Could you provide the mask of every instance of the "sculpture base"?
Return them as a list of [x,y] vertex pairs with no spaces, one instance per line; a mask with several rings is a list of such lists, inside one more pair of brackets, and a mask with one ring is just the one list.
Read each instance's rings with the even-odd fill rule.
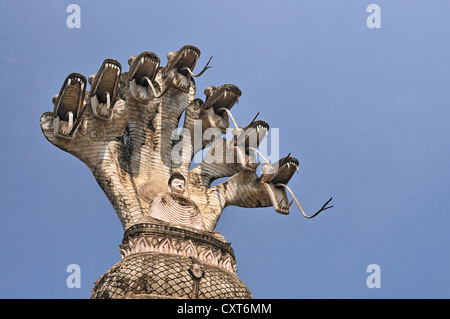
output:
[[134,299],[157,299],[161,298],[182,299],[248,299],[253,297],[248,288],[236,275],[236,261],[232,248],[218,232],[207,232],[170,226],[164,223],[156,222],[135,225],[125,232],[123,242],[120,248],[123,259],[112,267],[102,276],[97,280],[92,291],[91,299],[119,298]]

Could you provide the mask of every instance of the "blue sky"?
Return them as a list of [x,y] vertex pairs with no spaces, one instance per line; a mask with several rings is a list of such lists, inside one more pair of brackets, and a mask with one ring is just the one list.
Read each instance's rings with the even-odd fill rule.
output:
[[[289,183],[308,214],[316,211],[331,196],[335,207],[308,221],[294,206],[288,216],[280,215],[271,208],[247,209],[228,206],[216,227],[231,243],[237,258],[238,275],[257,298],[449,298],[450,186],[450,81],[449,2],[442,0],[352,1],[348,0],[296,1],[2,1],[0,7],[2,116],[1,122],[0,263],[0,298],[89,298],[94,282],[120,259],[119,248],[123,231],[115,212],[88,169],[82,162],[47,142],[39,126],[40,114],[53,109],[52,99],[69,73],[95,74],[105,58],[116,58],[128,72],[127,58],[145,51],[156,52],[165,66],[167,53],[188,44],[196,45],[202,52],[197,71],[213,56],[211,69],[196,80],[198,97],[204,99],[203,91],[208,85],[236,84],[243,92],[239,104],[233,108],[233,116],[244,126],[257,114],[280,132],[279,152],[282,157],[290,153],[300,161],[300,171]],[[81,7],[81,29],[68,29],[66,8],[72,2]],[[381,7],[381,29],[368,29],[366,8],[373,2]],[[81,270],[81,288],[68,289],[66,267],[77,263]],[[369,289],[366,284],[369,264],[380,265],[382,287]]]

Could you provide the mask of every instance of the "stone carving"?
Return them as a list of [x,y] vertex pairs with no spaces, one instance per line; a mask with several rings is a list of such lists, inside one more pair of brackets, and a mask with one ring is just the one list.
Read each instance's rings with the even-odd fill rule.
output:
[[217,267],[199,261],[195,261],[201,268],[204,275],[200,278],[193,277],[192,269],[193,261],[190,257],[183,257],[167,254],[154,254],[145,253],[129,256],[109,269],[95,284],[92,290],[91,298],[96,299],[116,298],[145,299],[162,299],[166,298],[177,299],[251,299],[252,295],[246,286],[236,275]]
[[[232,273],[236,273],[236,262],[233,250],[223,237],[218,233],[212,234],[208,232],[203,232],[199,233],[194,230],[179,229],[169,226],[171,223],[163,223],[159,221],[153,221],[152,225],[144,224],[136,225],[130,228],[125,234],[123,242],[120,246],[120,251],[122,258],[141,253],[162,253],[194,258],[195,259],[224,269]],[[215,235],[215,239],[210,237]]]
[[[254,118],[246,127],[239,126],[230,111],[243,93],[237,86],[230,84],[206,87],[204,100],[197,97],[195,79],[209,69],[211,58],[197,75],[193,71],[200,56],[200,49],[188,44],[177,51],[168,53],[166,66],[160,66],[160,58],[154,53],[147,51],[128,59],[129,72],[122,72],[122,65],[114,59],[106,59],[95,74],[87,78],[75,72],[67,76],[59,92],[53,99],[53,111],[44,113],[40,120],[42,131],[49,142],[76,157],[86,164],[116,211],[125,232],[120,251],[123,259],[98,280],[93,291],[92,298],[154,298],[158,297],[195,298],[251,298],[250,292],[236,276],[236,262],[233,251],[222,235],[214,230],[223,210],[230,205],[251,208],[273,206],[277,213],[288,214],[294,200],[304,216],[310,218],[329,208],[328,201],[313,216],[306,215],[292,191],[287,185],[298,169],[299,161],[289,155],[274,163],[269,163],[258,149],[270,128],[267,122]],[[178,280],[175,286],[165,283],[165,275],[156,281],[147,280],[149,276],[161,276],[164,272]],[[187,265],[190,257],[191,268],[178,271],[170,268],[171,263],[158,264],[162,260],[170,260],[172,264]],[[233,125],[231,140],[224,137],[231,121]],[[257,154],[265,161],[258,176]],[[196,155],[208,148],[202,161],[196,162]],[[213,181],[226,177],[225,181],[213,186]],[[189,275],[194,281],[193,288],[188,288]],[[294,198],[289,203],[287,191]],[[208,281],[205,285],[200,284],[200,279]]]
[[161,193],[155,196],[150,205],[148,216],[161,220],[177,224],[183,225],[200,229],[204,229],[204,226],[200,211],[196,204],[191,200],[183,196],[185,184],[185,177],[179,173],[175,173],[169,178],[168,193]]
[[201,268],[201,264],[196,263],[194,259],[192,259],[193,263],[189,271],[193,278],[193,286],[191,295],[191,299],[198,299],[199,289],[199,283],[204,274],[204,272]]
[[[53,98],[54,110],[41,115],[41,126],[44,134],[51,143],[78,158],[88,166],[117,213],[124,229],[147,220],[151,203],[159,194],[166,192],[168,179],[176,171],[186,177],[184,197],[195,203],[194,210],[199,212],[203,225],[197,221],[190,225],[212,231],[226,206],[263,207],[273,206],[277,212],[288,215],[290,205],[286,191],[288,183],[297,169],[298,161],[290,155],[273,164],[266,163],[261,168],[263,175],[257,176],[256,169],[259,164],[250,160],[256,156],[258,146],[270,127],[265,121],[253,121],[245,127],[238,126],[232,117],[230,110],[239,100],[242,91],[230,83],[217,87],[211,86],[205,89],[205,100],[196,97],[196,88],[194,77],[200,76],[209,68],[208,63],[197,76],[192,72],[200,56],[200,50],[192,45],[186,45],[179,50],[168,54],[166,67],[161,67],[159,57],[151,52],[144,52],[129,59],[130,71],[123,73],[121,64],[113,59],[106,59],[96,74],[89,77],[90,91],[86,90],[86,79],[82,74],[72,73],[66,78],[58,95]],[[195,130],[205,135],[210,128],[224,134],[232,119],[234,126],[234,140],[228,140],[219,135],[201,139],[200,144],[194,141]],[[196,153],[209,146],[210,151],[199,165],[191,169],[191,163]],[[180,117],[185,112],[182,134],[177,133]],[[213,181],[223,177],[229,177],[227,181],[211,187]],[[253,135],[256,141],[255,148],[245,146]],[[178,147],[184,150],[176,161],[173,156]],[[319,212],[329,208],[326,203]],[[172,196],[173,202],[178,201]]]

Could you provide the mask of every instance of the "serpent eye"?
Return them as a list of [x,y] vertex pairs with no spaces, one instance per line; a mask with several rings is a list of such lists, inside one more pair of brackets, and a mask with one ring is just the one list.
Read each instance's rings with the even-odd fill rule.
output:
[[171,59],[176,53],[176,51],[172,51],[168,53],[167,56],[167,60],[171,60]]
[[132,56],[128,58],[128,62],[129,66],[131,66],[133,62],[134,62],[137,57],[138,56]]
[[207,95],[207,97],[211,95],[212,91],[213,91],[217,88],[214,86],[210,86],[206,88],[205,87],[204,93],[206,97]]

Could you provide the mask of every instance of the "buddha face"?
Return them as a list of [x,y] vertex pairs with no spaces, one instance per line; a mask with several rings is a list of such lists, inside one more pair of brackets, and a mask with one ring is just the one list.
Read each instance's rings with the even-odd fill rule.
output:
[[175,178],[175,180],[174,178],[169,186],[169,191],[176,194],[183,195],[183,194],[185,190],[185,183],[183,180]]

